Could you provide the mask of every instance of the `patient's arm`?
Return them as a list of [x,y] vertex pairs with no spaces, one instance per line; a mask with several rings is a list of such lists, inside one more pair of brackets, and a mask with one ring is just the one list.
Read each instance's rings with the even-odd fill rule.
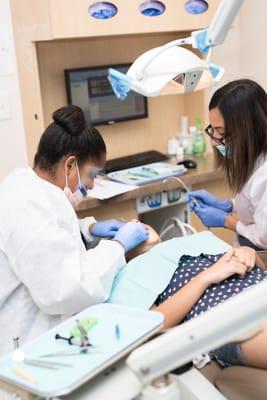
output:
[[165,316],[164,329],[174,326],[180,323],[209,286],[223,281],[234,274],[240,275],[241,277],[245,275],[248,267],[240,262],[237,258],[233,256],[229,259],[230,252],[228,252],[210,268],[203,271],[194,278],[170,298],[158,306],[154,306],[153,310],[161,312]]
[[163,329],[167,329],[172,327],[180,323],[209,286],[210,285],[209,281],[205,275],[204,277],[201,273],[193,279],[186,285],[182,288],[175,294],[171,297],[158,306],[154,306],[152,310],[161,312],[164,316],[164,325]]
[[126,256],[126,260],[128,261],[135,257],[145,253],[161,241],[161,240],[158,234],[157,233],[151,226],[147,225],[146,226],[149,231],[149,239],[132,250],[127,253]]

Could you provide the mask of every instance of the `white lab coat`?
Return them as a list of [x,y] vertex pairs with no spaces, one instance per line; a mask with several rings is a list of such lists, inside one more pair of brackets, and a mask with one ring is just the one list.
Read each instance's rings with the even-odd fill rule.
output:
[[239,220],[236,227],[237,233],[243,236],[259,247],[267,250],[267,155],[262,155],[257,161],[252,175],[242,190],[236,197],[234,203],[234,209],[233,211],[237,213]]
[[71,205],[62,190],[37,176],[31,168],[14,170],[0,185],[0,341],[0,355],[12,350],[12,337],[19,336],[22,344],[61,322],[64,318],[80,311],[93,304],[104,302],[109,296],[114,277],[117,273],[126,263],[123,248],[115,241],[101,240],[95,248],[87,251],[81,239],[80,230],[85,234],[88,241],[93,239],[87,234],[89,225],[96,220],[87,218],[79,222]]

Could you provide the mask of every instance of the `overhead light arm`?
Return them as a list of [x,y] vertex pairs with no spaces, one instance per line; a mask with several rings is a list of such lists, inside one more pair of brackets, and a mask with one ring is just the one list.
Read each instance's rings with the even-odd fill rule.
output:
[[151,57],[144,65],[142,69],[137,74],[137,79],[140,80],[142,79],[146,71],[148,66],[161,54],[165,52],[166,50],[171,48],[173,47],[187,45],[192,45],[196,43],[193,37],[189,35],[189,37],[181,39],[177,39],[157,48],[157,51]]
[[208,29],[197,31],[193,31],[189,37],[181,39],[177,39],[168,43],[164,45],[159,48],[159,52],[152,57],[150,61],[145,64],[142,71],[145,71],[148,65],[161,53],[170,48],[174,46],[190,45],[194,48],[198,48],[202,53],[207,54],[210,48],[216,46],[221,45],[224,41],[227,34],[233,22],[233,21],[242,5],[244,0],[222,0],[212,20],[210,25]]
[[[162,46],[149,50],[137,58],[126,74],[125,74],[110,68],[108,77],[114,92],[118,98],[123,99],[127,97],[129,91],[132,90],[146,96],[157,96],[169,82],[176,83],[177,93],[189,92],[213,85],[220,80],[224,72],[223,68],[209,63],[210,55],[210,49],[215,46],[222,44],[238,11],[244,0],[222,0],[216,13],[208,29],[193,32],[189,37],[172,41]],[[200,50],[207,57],[203,60],[189,50],[182,47],[184,45],[189,45]],[[210,71],[209,79],[203,79],[204,71]],[[177,77],[184,76],[184,81],[178,85]]]
[[215,46],[221,45],[224,41],[227,34],[238,12],[242,5],[244,0],[222,0],[212,20],[207,32],[205,40],[205,44],[206,48],[209,48]]

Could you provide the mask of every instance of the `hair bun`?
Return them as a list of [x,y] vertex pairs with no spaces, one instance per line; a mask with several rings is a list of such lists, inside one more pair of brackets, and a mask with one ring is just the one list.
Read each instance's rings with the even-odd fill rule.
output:
[[76,136],[80,135],[85,128],[86,127],[86,123],[84,115],[82,109],[77,106],[72,105],[68,105],[68,106],[63,107],[55,111],[52,116],[55,123],[63,128],[68,134],[72,136]]

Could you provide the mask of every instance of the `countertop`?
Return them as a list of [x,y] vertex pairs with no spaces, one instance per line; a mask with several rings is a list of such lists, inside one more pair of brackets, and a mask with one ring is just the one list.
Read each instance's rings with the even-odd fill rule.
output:
[[[172,179],[165,182],[161,181],[147,185],[141,186],[136,189],[121,195],[105,200],[100,200],[88,197],[82,201],[76,210],[79,211],[84,211],[88,209],[112,205],[130,200],[132,200],[142,196],[173,189],[183,186],[176,180]],[[214,167],[214,158],[212,154],[210,154],[205,157],[198,157],[194,158],[197,163],[197,168],[188,170],[188,172],[184,175],[180,176],[184,183],[191,186],[195,184],[200,184],[208,181],[212,181],[224,178],[224,172]]]

